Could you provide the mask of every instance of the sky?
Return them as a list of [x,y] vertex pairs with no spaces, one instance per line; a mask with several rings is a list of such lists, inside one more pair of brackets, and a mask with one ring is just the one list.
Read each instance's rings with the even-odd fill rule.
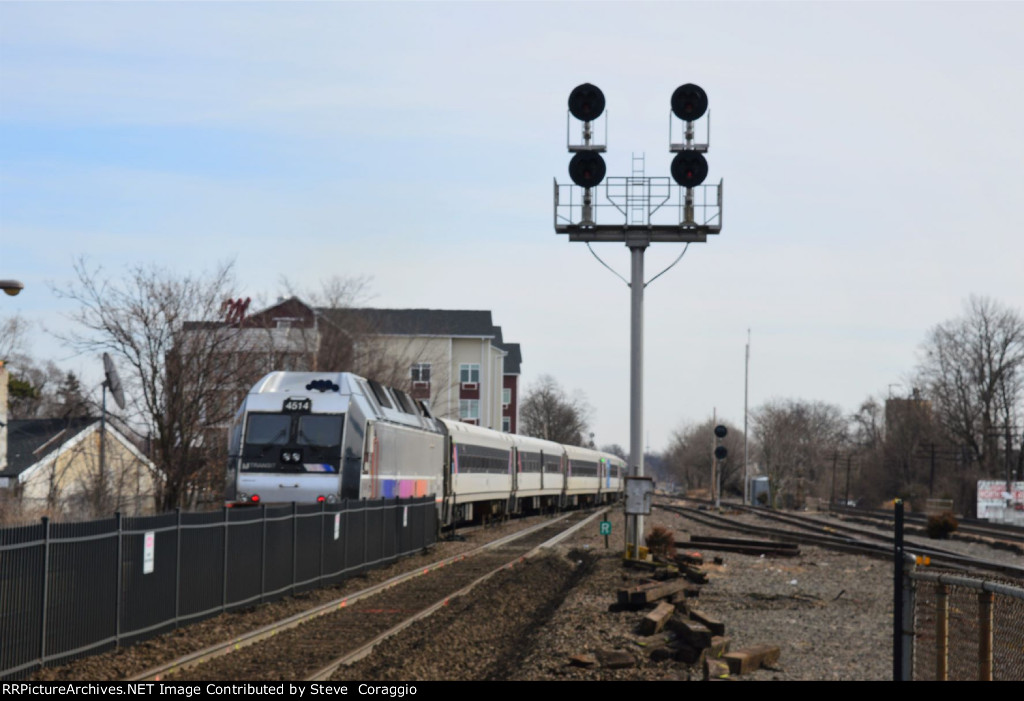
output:
[[[521,343],[525,387],[547,374],[589,401],[596,443],[629,445],[629,289],[585,249],[554,231],[552,182],[568,183],[567,97],[575,85],[592,82],[606,95],[608,176],[629,176],[633,154],[643,154],[646,176],[669,176],[669,100],[677,85],[696,82],[709,96],[710,122],[709,183],[723,182],[722,233],[690,247],[681,262],[645,289],[645,445],[665,449],[673,431],[713,415],[743,426],[745,351],[750,330],[749,407],[782,397],[829,402],[853,413],[868,396],[906,396],[929,328],[960,315],[972,293],[1024,311],[1024,213],[1018,197],[1024,183],[1024,47],[1024,3],[944,2],[564,2],[181,2],[0,2],[0,275],[26,284],[19,297],[0,297],[0,318],[18,313],[33,322],[30,351],[101,382],[101,359],[74,355],[51,336],[70,327],[71,304],[53,293],[74,280],[73,261],[84,255],[114,280],[129,266],[154,263],[183,274],[203,272],[233,260],[241,295],[273,302],[283,278],[308,289],[333,276],[371,276],[372,307],[490,310],[506,341]],[[648,280],[680,254],[680,244],[657,243],[644,256]],[[619,242],[594,246],[594,251],[628,279],[629,251]]]

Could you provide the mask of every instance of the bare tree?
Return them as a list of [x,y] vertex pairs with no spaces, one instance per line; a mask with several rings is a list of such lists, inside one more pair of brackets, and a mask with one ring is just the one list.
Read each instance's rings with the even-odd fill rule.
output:
[[286,277],[282,277],[280,281],[281,286],[288,296],[301,298],[308,301],[312,306],[328,309],[338,309],[347,308],[366,303],[371,297],[372,277],[364,275],[360,276],[346,276],[334,275],[326,279],[321,280],[319,287],[311,288],[298,288]]
[[826,403],[792,399],[770,401],[753,412],[753,432],[760,449],[761,461],[769,478],[773,504],[778,503],[780,495],[785,501],[800,505],[808,494],[826,497],[826,474],[836,450],[845,444],[847,432],[846,420],[840,408]]
[[[851,417],[851,432],[848,453],[840,457],[837,450],[833,456],[834,465],[840,464],[844,466],[843,474],[848,485],[851,481],[856,496],[867,498],[870,503],[880,503],[898,493],[897,475],[889,469],[886,460],[885,408],[882,400],[875,397],[868,397]],[[853,465],[854,454],[859,466],[857,481],[851,480],[849,473]],[[832,484],[833,492],[839,493],[837,485]],[[833,482],[837,479],[834,475]]]
[[628,454],[624,448],[619,444],[608,444],[600,447],[600,451],[614,455],[624,460],[628,460]]
[[521,425],[521,432],[526,435],[542,438],[560,443],[581,446],[585,443],[591,409],[582,395],[568,396],[550,375],[542,375],[526,394],[520,409]]
[[[402,339],[383,336],[374,310],[356,307],[370,299],[371,278],[364,276],[345,277],[336,275],[320,282],[319,287],[298,289],[286,278],[281,279],[282,288],[295,300],[301,299],[312,316],[296,335],[302,350],[304,367],[311,370],[348,371],[408,392],[412,390],[411,364],[429,362],[438,365],[444,360],[443,354],[433,357],[423,339],[412,336]],[[449,386],[435,380],[431,385],[431,404]]]
[[321,281],[319,287],[298,288],[286,277],[281,277],[280,286],[292,300],[304,307],[302,323],[298,324],[294,335],[303,355],[302,369],[336,372],[341,371],[359,372],[356,361],[359,350],[359,341],[368,331],[365,322],[355,315],[345,315],[339,319],[339,312],[350,309],[369,297],[370,278],[366,276],[344,277],[336,275]]
[[[336,282],[328,288],[334,293],[321,295],[333,305],[315,308],[320,338],[315,361],[317,368],[339,371],[349,371],[404,391],[417,398],[427,400],[436,416],[444,418],[456,418],[458,407],[445,401],[451,390],[458,386],[459,378],[450,374],[447,342],[442,342],[429,331],[418,334],[415,327],[407,328],[401,333],[386,333],[382,317],[389,311],[370,308],[356,308],[346,304],[344,294],[352,293],[365,294],[365,284]],[[425,365],[430,366],[429,391],[423,392],[414,387],[413,367],[421,368]]]
[[725,420],[716,421],[710,417],[700,424],[687,424],[673,432],[665,455],[668,471],[689,490],[709,489],[713,462],[713,451],[718,443],[713,430],[718,423],[727,427],[727,435],[720,443],[727,449],[727,457],[718,464],[721,474],[720,481],[724,492],[743,493],[742,475],[743,461],[743,432]]
[[[1009,309],[988,298],[971,296],[965,304],[965,315],[935,326],[923,346],[923,358],[918,367],[918,378],[934,408],[937,421],[950,439],[966,447],[981,467],[983,475],[998,475],[1005,464],[1008,479],[1012,452],[1010,434],[1018,433],[1024,399],[1024,319],[1017,310]],[[999,441],[1002,437],[1007,445],[1000,461]],[[1017,471],[1021,469],[1021,458],[1017,457]]]
[[[151,443],[152,458],[165,478],[158,482],[157,506],[160,510],[192,504],[201,493],[221,493],[226,446],[209,438],[208,427],[226,423],[238,406],[226,400],[246,387],[253,373],[254,358],[265,356],[265,348],[253,346],[238,324],[224,324],[222,313],[223,301],[233,296],[233,264],[223,264],[207,275],[176,275],[158,266],[136,266],[115,277],[104,274],[102,269],[90,269],[83,259],[75,263],[77,282],[56,293],[80,305],[72,317],[82,328],[63,339],[81,352],[109,352],[124,369],[122,377],[132,419],[141,424]],[[188,333],[183,333],[188,320]]]
[[0,320],[0,362],[8,363],[15,357],[21,357],[24,351],[25,338],[29,327],[29,323],[20,314]]

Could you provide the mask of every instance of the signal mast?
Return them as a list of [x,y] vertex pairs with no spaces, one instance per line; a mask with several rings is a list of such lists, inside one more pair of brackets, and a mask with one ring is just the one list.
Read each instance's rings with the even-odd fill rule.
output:
[[[631,294],[630,357],[630,472],[626,488],[626,549],[635,558],[643,538],[643,515],[649,512],[653,483],[643,475],[643,288],[676,264],[691,243],[705,243],[709,234],[719,234],[722,223],[722,180],[716,185],[702,185],[708,174],[708,164],[703,154],[708,151],[709,137],[702,143],[694,142],[694,122],[706,114],[709,102],[703,89],[691,82],[678,87],[670,98],[669,151],[676,154],[670,168],[671,178],[639,175],[606,178],[606,167],[601,154],[607,150],[607,116],[604,121],[605,144],[594,143],[594,123],[604,113],[605,99],[602,90],[587,82],[574,88],[568,99],[567,150],[574,154],[568,167],[573,185],[554,183],[554,225],[557,234],[567,234],[571,243],[622,242],[631,250],[631,276],[628,282]],[[644,251],[654,242],[686,243],[684,250],[669,267],[644,282]],[[572,143],[570,115],[582,123],[581,142]],[[674,117],[683,123],[683,142],[673,143]]]

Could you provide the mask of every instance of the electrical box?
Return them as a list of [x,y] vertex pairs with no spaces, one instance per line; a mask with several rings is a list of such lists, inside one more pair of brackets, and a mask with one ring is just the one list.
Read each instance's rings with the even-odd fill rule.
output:
[[625,515],[647,515],[651,514],[652,499],[655,487],[653,479],[648,477],[627,477],[625,488]]

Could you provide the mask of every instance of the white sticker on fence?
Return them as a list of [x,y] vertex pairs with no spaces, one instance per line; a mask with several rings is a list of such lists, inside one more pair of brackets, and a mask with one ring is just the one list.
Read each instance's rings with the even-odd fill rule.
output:
[[150,531],[144,534],[143,572],[143,574],[149,574],[154,571],[155,549],[155,531]]
[[340,512],[335,514],[334,521],[334,540],[338,540],[340,535]]
[[403,507],[403,527],[407,527],[408,525],[408,506]]

